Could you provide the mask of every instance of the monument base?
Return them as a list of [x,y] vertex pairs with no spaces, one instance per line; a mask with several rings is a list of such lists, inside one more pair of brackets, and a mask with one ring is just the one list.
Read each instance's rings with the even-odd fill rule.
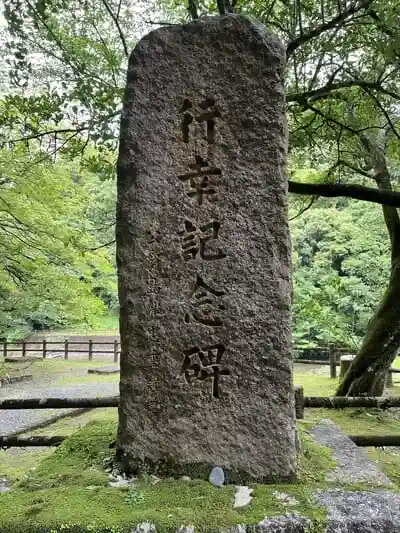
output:
[[[139,459],[123,451],[123,449],[117,449],[115,462],[116,468],[127,476],[154,475],[164,478],[170,478],[179,479],[184,476],[188,476],[192,479],[208,480],[211,471],[214,466],[219,466],[209,463],[202,462],[190,463],[183,463],[172,457],[168,457],[163,460],[154,461],[150,458]],[[276,477],[270,475],[264,478],[254,477],[245,470],[241,470],[237,468],[232,469],[223,467],[226,484],[242,485],[248,483],[258,483],[267,484],[288,483],[295,482],[296,478],[294,474],[283,478],[281,475]]]

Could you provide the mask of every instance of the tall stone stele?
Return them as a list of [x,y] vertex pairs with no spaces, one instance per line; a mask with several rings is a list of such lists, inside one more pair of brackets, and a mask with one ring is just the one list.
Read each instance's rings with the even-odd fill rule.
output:
[[230,482],[252,480],[271,482],[291,480],[295,473],[295,419],[292,377],[290,310],[291,299],[290,244],[287,219],[285,162],[287,147],[283,77],[285,55],[283,47],[266,29],[238,15],[199,19],[189,24],[164,27],[151,32],[138,43],[130,58],[122,115],[118,172],[117,250],[121,323],[121,374],[117,460],[123,471],[136,473],[144,470],[170,476],[208,477],[213,466],[221,466]]

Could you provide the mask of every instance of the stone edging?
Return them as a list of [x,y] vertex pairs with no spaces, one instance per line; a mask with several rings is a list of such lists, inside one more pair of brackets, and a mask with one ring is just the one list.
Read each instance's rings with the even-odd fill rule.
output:
[[12,377],[0,377],[0,388],[6,385],[11,384],[16,382],[29,381],[33,379],[33,375],[31,375],[27,374],[27,375],[16,376]]

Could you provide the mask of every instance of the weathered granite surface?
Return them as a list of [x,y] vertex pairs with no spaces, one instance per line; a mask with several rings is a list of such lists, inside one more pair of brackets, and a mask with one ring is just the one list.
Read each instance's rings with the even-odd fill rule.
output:
[[400,530],[400,494],[378,489],[372,492],[335,490],[326,491],[319,493],[316,497],[317,501],[328,509],[326,533],[398,533]]
[[313,427],[310,432],[316,441],[332,450],[332,457],[337,463],[336,468],[327,474],[326,479],[327,481],[343,483],[368,483],[374,486],[390,486],[392,483],[387,476],[380,471],[375,463],[371,460],[366,452],[361,448],[356,446],[343,432],[335,423],[328,419],[326,419]]
[[212,465],[221,465],[231,482],[291,480],[295,471],[295,424],[292,377],[290,314],[291,294],[290,267],[290,244],[287,220],[285,163],[287,144],[282,76],[285,63],[284,47],[262,27],[239,16],[204,18],[184,26],[163,27],[150,33],[139,42],[130,58],[122,117],[118,171],[117,248],[121,318],[121,400],[117,455],[121,468],[135,472],[144,468],[170,475],[208,475]]

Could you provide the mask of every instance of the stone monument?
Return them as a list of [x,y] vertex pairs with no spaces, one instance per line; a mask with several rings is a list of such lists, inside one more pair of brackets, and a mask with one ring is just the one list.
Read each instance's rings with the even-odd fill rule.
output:
[[122,115],[118,175],[117,252],[121,322],[121,373],[117,461],[124,471],[134,473],[145,470],[168,476],[192,475],[207,478],[213,466],[223,467],[228,482],[255,480],[262,482],[288,481],[295,475],[295,417],[292,378],[290,310],[291,299],[290,243],[287,219],[285,162],[287,146],[284,97],[282,76],[285,64],[284,48],[265,28],[237,15],[201,19],[186,25],[176,25],[152,31],[139,42],[130,58]]

